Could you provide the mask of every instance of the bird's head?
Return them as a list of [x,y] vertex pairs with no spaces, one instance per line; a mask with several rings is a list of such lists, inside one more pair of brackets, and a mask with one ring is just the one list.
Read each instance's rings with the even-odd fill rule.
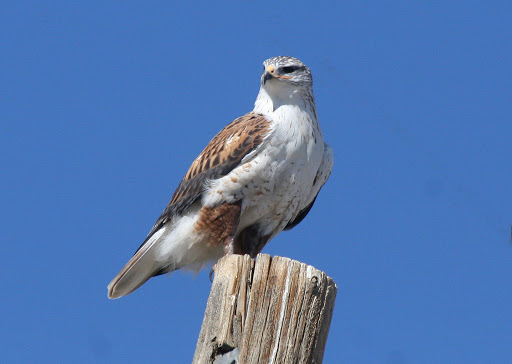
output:
[[312,77],[311,72],[307,66],[299,60],[295,58],[286,56],[279,56],[268,59],[263,62],[263,73],[261,77],[261,84],[263,88],[270,89],[275,88],[279,89],[284,87],[288,88],[289,87],[299,89],[303,88],[308,89],[312,88]]
[[312,77],[310,69],[306,65],[296,58],[285,56],[279,56],[268,59],[263,62],[263,73],[261,77],[261,87],[255,103],[254,111],[262,114],[273,112],[281,107],[285,105],[303,108],[309,112],[316,118],[316,114],[314,102]]

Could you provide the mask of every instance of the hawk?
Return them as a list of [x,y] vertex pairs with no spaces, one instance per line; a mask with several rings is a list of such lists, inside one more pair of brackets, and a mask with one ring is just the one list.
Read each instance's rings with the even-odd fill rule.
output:
[[320,190],[330,175],[333,164],[333,154],[329,145],[324,142],[318,121],[313,92],[311,71],[305,64],[293,57],[279,56],[264,61],[261,85],[253,111],[236,119],[219,132],[193,162],[165,209],[138,250],[108,286],[108,298],[115,299],[131,293],[152,277],[171,272],[183,267],[198,270],[209,261],[215,261],[227,254],[248,254],[254,258],[270,240],[282,231],[291,229],[302,221],[311,209]]

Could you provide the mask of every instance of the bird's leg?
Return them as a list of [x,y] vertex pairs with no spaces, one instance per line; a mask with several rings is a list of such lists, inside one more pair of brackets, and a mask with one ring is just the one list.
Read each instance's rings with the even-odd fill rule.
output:
[[255,258],[257,254],[261,251],[267,242],[271,239],[272,235],[262,235],[258,226],[257,225],[253,225],[244,229],[237,237],[234,243],[234,254],[249,254],[251,258]]
[[[233,236],[236,230],[232,230],[232,235],[225,240],[223,249],[224,251],[224,255],[233,254],[234,254],[234,236]],[[213,282],[212,277],[214,275],[216,266],[218,264],[214,264],[209,274],[210,281]]]
[[235,252],[235,247],[234,236],[235,230],[233,230],[232,233],[232,235],[227,238],[224,242],[224,246],[223,251],[224,251],[224,255],[237,254],[237,252]]
[[224,254],[228,254],[232,253],[232,241],[239,222],[241,210],[241,201],[231,204],[227,203],[214,207],[203,206],[199,213],[199,218],[194,228],[207,236],[208,246],[217,246],[218,244],[222,244],[224,249]]
[[[215,207],[203,206],[200,211],[199,221],[196,224],[196,229],[204,233],[208,234],[208,244],[214,246],[222,243],[224,254],[225,255],[234,253],[234,236],[239,222],[241,210],[241,201],[231,204],[226,203]],[[214,273],[216,264],[214,265],[209,275],[210,281],[212,281],[212,277]]]

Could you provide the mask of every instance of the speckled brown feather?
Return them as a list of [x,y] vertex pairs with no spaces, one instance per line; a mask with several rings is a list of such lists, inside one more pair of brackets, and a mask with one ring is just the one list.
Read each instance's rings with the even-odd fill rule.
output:
[[[188,181],[205,172],[219,165],[229,164],[233,162],[239,163],[246,155],[262,143],[264,137],[268,134],[270,123],[264,115],[251,112],[243,116],[238,118],[224,128],[214,137],[196,160],[192,164],[184,178],[183,181]],[[176,193],[170,201],[173,203],[180,199]],[[231,139],[230,144],[226,143]]]
[[209,143],[193,163],[173,195],[169,203],[142,244],[167,222],[173,216],[180,215],[196,201],[200,198],[204,190],[205,183],[209,180],[216,179],[226,175],[239,165],[243,158],[260,146],[270,131],[270,122],[264,115],[251,112],[236,119],[220,131]]
[[203,206],[200,211],[198,220],[194,226],[198,233],[203,234],[208,246],[213,246],[223,243],[221,244],[228,245],[233,237],[239,222],[241,209],[241,201],[234,204],[229,204],[227,203],[214,207]]

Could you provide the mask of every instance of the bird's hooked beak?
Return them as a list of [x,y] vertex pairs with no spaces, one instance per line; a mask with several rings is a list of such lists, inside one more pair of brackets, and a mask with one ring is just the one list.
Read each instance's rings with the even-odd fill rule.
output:
[[280,75],[276,74],[275,69],[273,65],[270,65],[266,67],[262,77],[262,84],[264,85],[268,80],[277,78],[286,79],[291,79],[291,77],[287,76]]
[[269,80],[274,78],[274,67],[271,65],[270,65],[265,68],[262,78],[262,83],[263,85]]

